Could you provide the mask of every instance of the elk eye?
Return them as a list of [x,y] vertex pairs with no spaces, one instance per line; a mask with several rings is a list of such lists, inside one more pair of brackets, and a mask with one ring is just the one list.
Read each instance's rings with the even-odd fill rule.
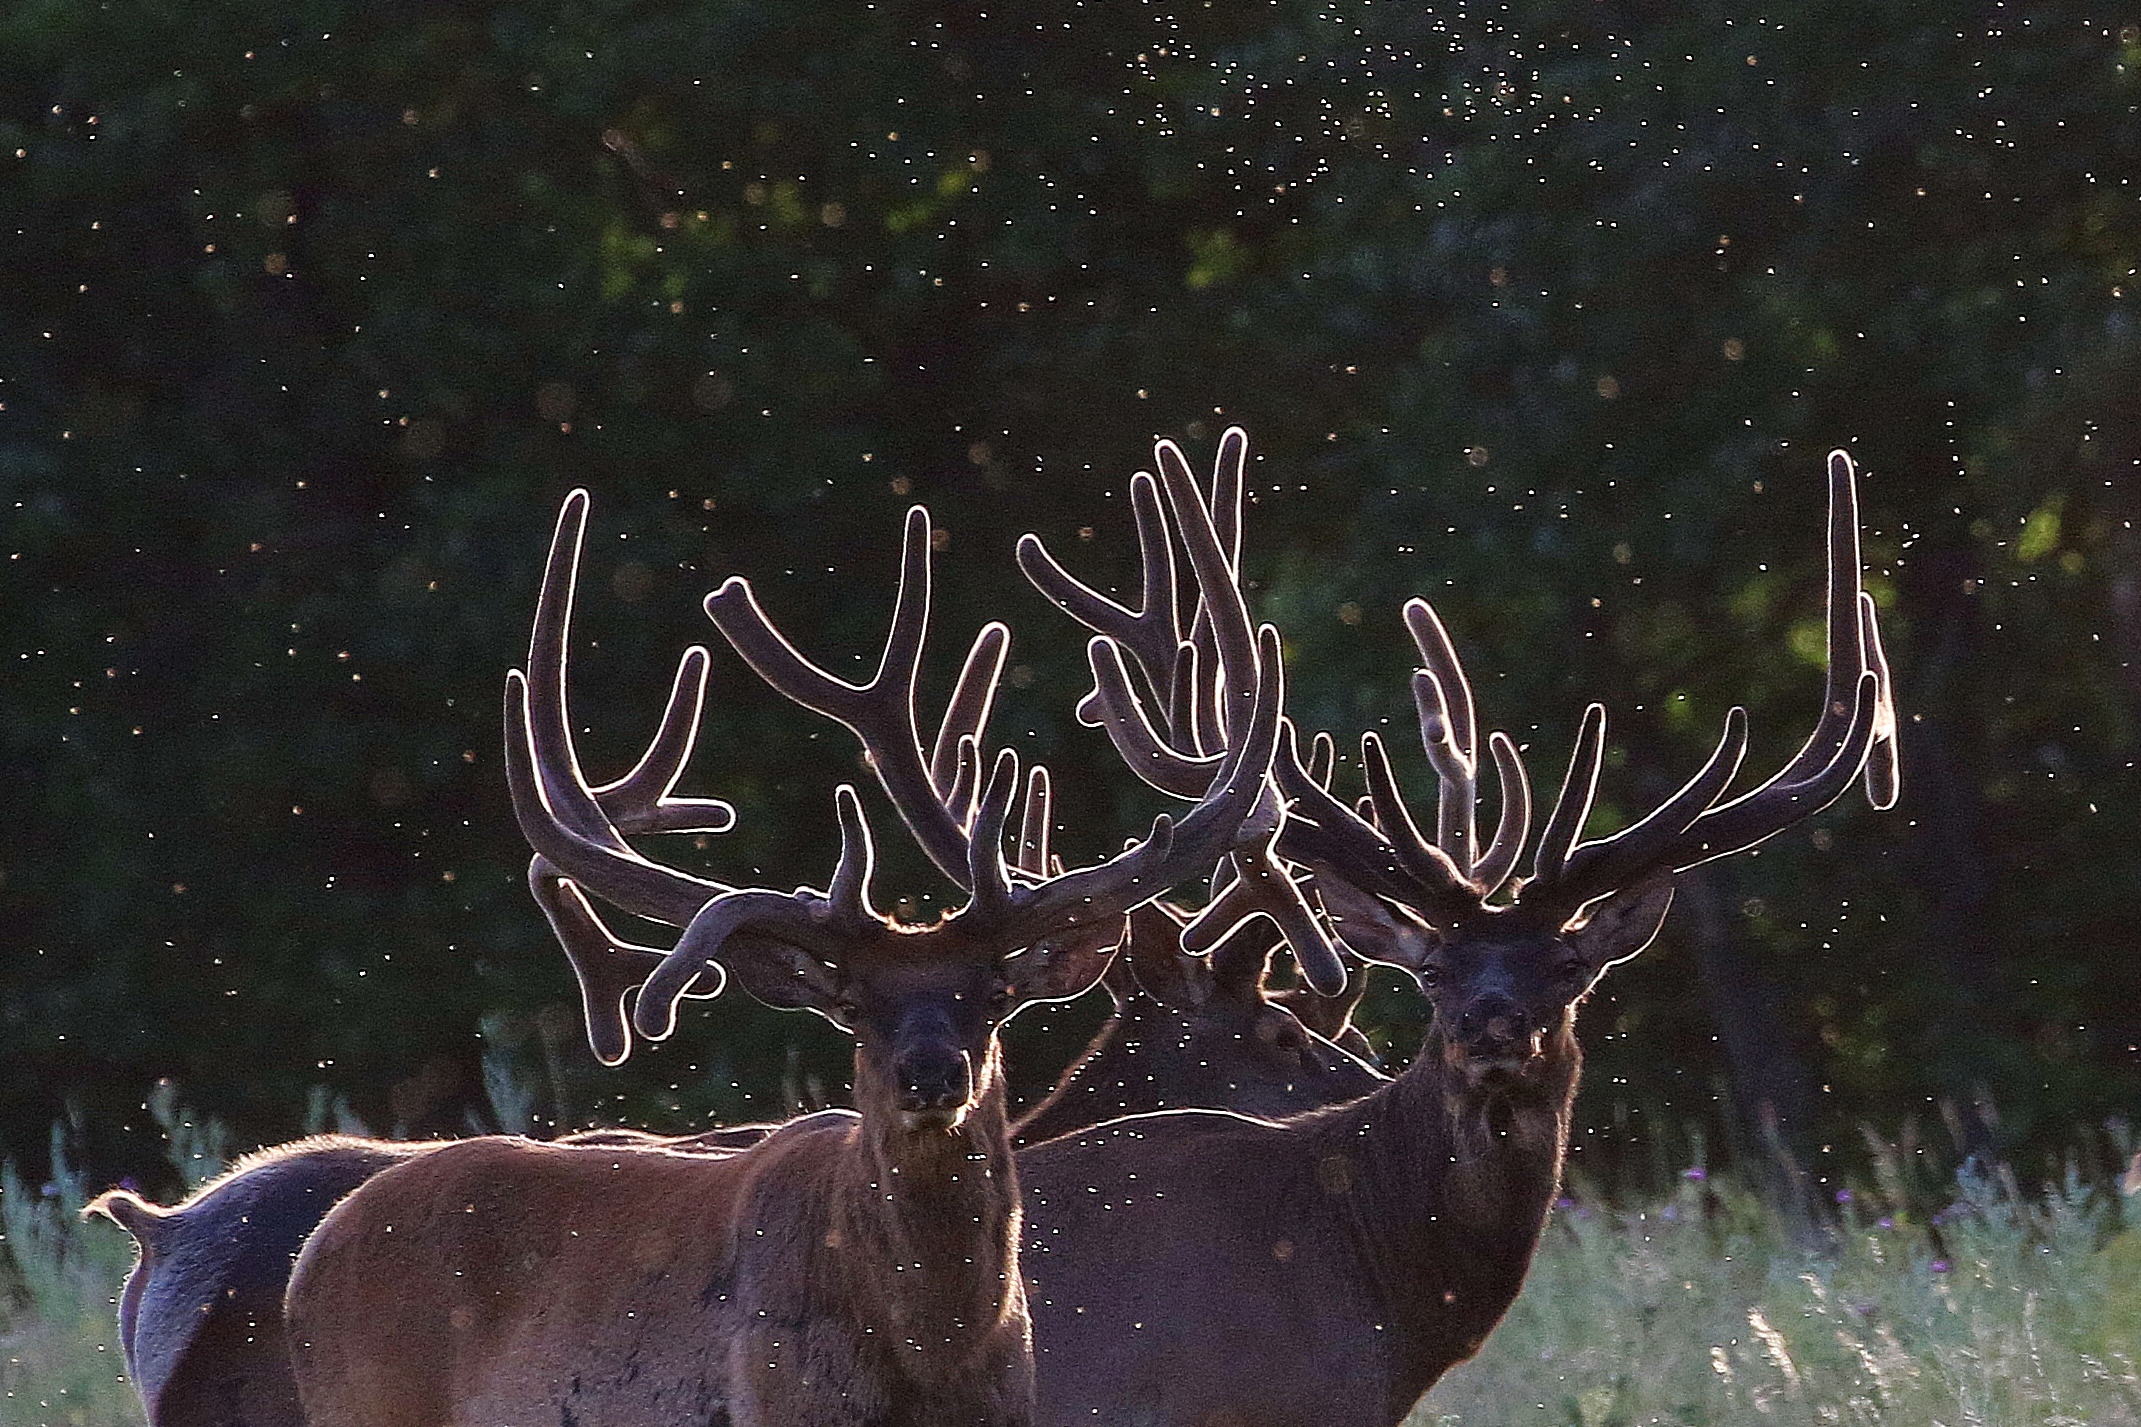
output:
[[1563,980],[1574,981],[1587,977],[1589,970],[1588,963],[1576,956],[1562,960],[1557,967],[1557,973]]
[[1421,967],[1416,974],[1418,982],[1424,989],[1433,990],[1442,983],[1444,973],[1442,968],[1431,963]]

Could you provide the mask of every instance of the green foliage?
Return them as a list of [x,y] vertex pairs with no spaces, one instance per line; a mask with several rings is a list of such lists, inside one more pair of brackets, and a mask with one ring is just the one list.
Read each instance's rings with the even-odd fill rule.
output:
[[[942,529],[943,643],[1000,613],[1020,631],[1004,736],[1063,768],[1069,850],[1101,852],[1153,810],[1071,718],[1083,643],[1011,570],[1012,538],[1035,528],[1089,571],[1128,576],[1123,480],[1157,430],[1204,450],[1237,419],[1257,440],[1248,580],[1288,637],[1296,715],[1344,735],[1409,715],[1400,600],[1433,596],[1474,668],[1485,719],[1518,735],[1546,782],[1591,697],[1615,712],[1601,829],[1624,823],[1696,765],[1729,703],[1750,707],[1756,763],[1776,766],[1812,718],[1821,453],[1848,444],[1867,467],[1868,560],[1899,672],[1907,801],[1887,819],[1844,810],[1697,880],[1713,916],[1688,913],[1591,1008],[1587,1154],[1640,1150],[1650,1122],[1704,1113],[1737,1146],[1767,1106],[1805,1156],[1940,1101],[1998,1107],[1997,1139],[2040,1149],[2141,1093],[2134,756],[2141,626],[2137,410],[2141,46],[2129,25],[2055,6],[1548,6],[1469,7],[1284,0],[1262,6],[620,4],[110,4],[0,12],[0,630],[0,755],[11,816],[0,836],[0,1141],[32,1155],[65,1087],[89,1105],[87,1155],[146,1167],[156,1134],[138,1088],[172,1076],[246,1142],[280,1137],[315,1084],[375,1126],[452,1131],[483,1112],[481,1018],[555,1027],[572,988],[525,893],[496,750],[499,672],[519,657],[550,514],[573,484],[597,494],[574,691],[593,770],[624,766],[682,646],[708,637],[695,600],[737,570],[809,650],[865,650],[883,627],[899,510],[925,499]],[[680,860],[785,886],[828,873],[830,784],[855,768],[845,736],[782,706],[722,653],[695,787],[735,799],[743,826]],[[841,1093],[838,1039],[729,1000],[623,1074],[602,1077],[561,1037],[558,1113],[691,1123]],[[1068,1047],[1062,1018],[1017,1064],[1043,1081]],[[943,896],[897,848],[887,881]]]

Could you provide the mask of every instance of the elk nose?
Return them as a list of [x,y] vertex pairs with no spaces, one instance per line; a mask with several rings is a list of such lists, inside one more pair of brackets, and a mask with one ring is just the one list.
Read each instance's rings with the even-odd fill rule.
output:
[[1492,997],[1483,999],[1465,1012],[1460,1023],[1462,1038],[1472,1050],[1493,1053],[1504,1053],[1514,1050],[1524,1038],[1525,1032],[1521,1009],[1505,997]]
[[901,1109],[910,1112],[954,1110],[966,1104],[971,1094],[970,1066],[966,1054],[952,1047],[917,1048],[901,1058],[897,1070]]

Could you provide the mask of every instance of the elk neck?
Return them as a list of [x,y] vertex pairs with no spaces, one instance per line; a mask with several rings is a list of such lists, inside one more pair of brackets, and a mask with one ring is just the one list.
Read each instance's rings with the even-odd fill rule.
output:
[[1469,1357],[1506,1310],[1523,1283],[1558,1188],[1581,1057],[1570,1012],[1546,1039],[1543,1056],[1518,1084],[1481,1087],[1451,1063],[1440,1022],[1431,1025],[1420,1052],[1406,1071],[1374,1095],[1305,1118],[1315,1128],[1317,1197],[1340,1217],[1408,1360],[1394,1365],[1403,1402],[1409,1403],[1452,1363]]
[[976,1075],[976,1097],[956,1127],[914,1127],[902,1121],[892,1086],[857,1059],[856,1094],[860,1113],[835,1191],[827,1243],[859,1278],[857,1294],[894,1345],[916,1345],[895,1355],[908,1373],[919,1378],[956,1371],[972,1353],[997,1350],[1008,1332],[1023,1341],[1028,1327],[1016,1255],[1020,1221],[1019,1195],[999,1050],[993,1038]]

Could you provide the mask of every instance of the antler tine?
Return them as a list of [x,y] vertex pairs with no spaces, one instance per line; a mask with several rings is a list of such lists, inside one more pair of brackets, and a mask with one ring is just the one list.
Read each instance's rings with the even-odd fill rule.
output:
[[[1237,848],[1227,855],[1234,877],[1183,929],[1180,943],[1187,952],[1219,954],[1259,913],[1267,917],[1291,949],[1303,978],[1322,995],[1336,994],[1344,988],[1346,973],[1331,935],[1311,910],[1288,869],[1274,855],[1270,838],[1250,846]],[[1266,944],[1257,954],[1266,958],[1275,947]]]
[[1824,704],[1813,733],[1792,760],[1769,780],[1734,801],[1708,810],[1671,846],[1676,871],[1750,847],[1832,803],[1864,769],[1868,796],[1877,809],[1892,805],[1900,789],[1894,749],[1896,720],[1892,686],[1873,601],[1863,589],[1855,465],[1845,451],[1833,450],[1827,460],[1827,554]]
[[1019,791],[1019,758],[1014,750],[1007,748],[999,752],[985,790],[978,805],[969,842],[969,863],[973,913],[986,918],[1002,917],[1014,910],[1014,887],[1001,845],[1012,804]]
[[1002,622],[992,621],[979,630],[964,662],[937,733],[930,758],[930,778],[941,799],[947,802],[955,819],[963,825],[971,819],[971,802],[951,797],[959,766],[960,739],[971,738],[978,747],[992,709],[1009,647],[1010,631]]
[[1159,895],[1186,877],[1205,873],[1236,843],[1242,823],[1257,809],[1269,777],[1283,702],[1283,659],[1277,631],[1266,625],[1258,633],[1254,700],[1240,737],[1232,742],[1220,768],[1199,803],[1178,824],[1162,813],[1147,838],[1099,865],[1064,874],[1037,888],[1014,890],[1015,915],[1030,941],[1067,927],[1119,915]]
[[727,890],[723,885],[651,863],[631,848],[603,805],[603,793],[634,830],[668,830],[694,822],[711,831],[733,824],[733,809],[716,801],[669,799],[668,794],[691,751],[708,662],[704,650],[688,651],[680,663],[659,732],[634,771],[599,792],[588,785],[578,762],[566,708],[568,636],[591,498],[578,488],[563,501],[546,561],[530,643],[529,673],[509,672],[505,692],[505,741],[508,781],[517,820],[534,850],[556,870],[626,910],[682,927],[708,899]]
[[1052,787],[1048,771],[1044,765],[1036,764],[1030,768],[1021,810],[1021,824],[1014,862],[1017,868],[1031,878],[1040,879],[1049,875],[1052,826]]
[[[1829,764],[1853,715],[1851,696],[1861,674],[1874,667],[1879,641],[1876,621],[1862,607],[1861,559],[1855,467],[1847,453],[1836,449],[1827,458],[1825,673],[1822,709],[1812,732],[1793,758],[1771,781],[1785,784],[1803,781]],[[1879,660],[1884,689],[1887,684],[1884,655]]]
[[1328,732],[1319,730],[1313,737],[1307,773],[1321,787],[1328,790],[1334,775],[1336,762],[1335,741]]
[[963,828],[970,825],[974,801],[980,786],[980,752],[978,742],[971,736],[963,736],[959,741],[952,786],[943,799],[944,804]]
[[1489,748],[1496,766],[1500,800],[1500,810],[1493,840],[1473,868],[1473,879],[1484,895],[1491,895],[1507,879],[1519,859],[1528,836],[1531,810],[1528,776],[1516,746],[1505,733],[1498,730],[1489,735]]
[[881,916],[870,903],[869,885],[875,866],[873,841],[859,796],[852,785],[843,783],[836,788],[835,799],[841,834],[841,849],[826,900],[834,915],[844,919],[850,925],[859,926],[878,921]]
[[1602,704],[1594,702],[1586,707],[1572,752],[1570,762],[1535,854],[1532,882],[1549,884],[1559,877],[1588,820],[1603,759],[1606,710]]
[[874,864],[874,849],[862,806],[853,784],[840,784],[835,794],[842,846],[829,894],[802,887],[789,895],[755,887],[728,891],[706,903],[690,921],[674,946],[648,976],[632,1008],[632,1028],[648,1040],[663,1040],[675,1031],[677,1005],[695,979],[717,962],[723,947],[735,936],[769,936],[807,951],[832,965],[843,961],[862,939],[887,932],[883,918],[870,907],[868,885]]
[[1879,678],[1871,669],[1861,677],[1851,706],[1853,711],[1827,766],[1803,780],[1787,784],[1774,779],[1730,802],[1709,810],[1672,844],[1670,859],[1674,872],[1747,849],[1823,809],[1843,795],[1867,765],[1881,714]]
[[1212,632],[1217,667],[1211,673],[1223,697],[1213,733],[1229,743],[1253,700],[1256,686],[1256,634],[1238,583],[1237,573],[1181,449],[1169,439],[1155,444],[1155,459],[1177,532],[1185,547],[1199,591],[1200,607]]
[[[557,816],[583,837],[623,849],[624,841],[600,809],[580,767],[566,709],[568,637],[576,591],[578,568],[591,501],[586,489],[568,492],[560,510],[546,561],[530,638],[526,728],[532,766]],[[521,726],[509,718],[507,730],[509,748]]]
[[1302,764],[1294,729],[1289,721],[1282,730],[1281,746],[1274,770],[1279,789],[1290,802],[1289,814],[1279,833],[1278,848],[1290,861],[1329,868],[1360,890],[1407,904],[1443,927],[1478,909],[1480,896],[1440,851],[1428,846],[1425,879],[1403,858],[1387,832],[1330,793]]
[[1210,682],[1204,675],[1209,662],[1194,641],[1186,640],[1176,650],[1168,696],[1168,716],[1170,728],[1189,754],[1200,756],[1212,754],[1215,747],[1223,747],[1224,739],[1209,726],[1217,711],[1212,704]]
[[1151,475],[1142,471],[1131,477],[1130,496],[1140,550],[1142,585],[1139,609],[1133,611],[1073,577],[1050,553],[1037,534],[1022,535],[1016,547],[1017,564],[1040,592],[1079,623],[1129,649],[1142,672],[1155,681],[1155,693],[1166,693],[1165,679],[1181,640],[1177,609],[1177,575],[1157,486]]
[[505,695],[506,757],[509,790],[519,826],[534,851],[566,876],[627,911],[678,926],[686,925],[706,902],[730,890],[722,884],[650,862],[632,849],[608,822],[585,785],[574,778],[547,781],[540,771],[555,754],[556,745],[542,739],[531,716],[528,678],[517,670],[508,672]]
[[1468,876],[1473,867],[1476,830],[1478,747],[1473,693],[1445,627],[1427,601],[1415,597],[1403,606],[1403,618],[1423,661],[1425,679],[1415,676],[1414,691],[1420,717],[1422,742],[1437,771],[1439,784],[1437,843]]
[[882,786],[933,865],[962,887],[967,875],[967,842],[962,819],[945,805],[922,753],[916,719],[915,693],[930,607],[930,522],[927,510],[917,504],[907,512],[900,579],[890,627],[877,670],[868,684],[852,685],[809,661],[782,635],[759,606],[749,580],[734,575],[703,601],[707,614],[750,666],[781,694],[850,728],[861,740]]
[[1865,648],[1879,691],[1873,740],[1865,770],[1867,799],[1874,809],[1884,811],[1893,806],[1900,796],[1900,777],[1897,716],[1894,702],[1892,677],[1876,617],[1876,607],[1871,593],[1860,591],[1859,606]]
[[1186,754],[1156,731],[1145,703],[1139,698],[1123,660],[1122,646],[1106,636],[1094,636],[1088,642],[1088,657],[1096,685],[1087,702],[1127,765],[1144,781],[1167,794],[1187,799],[1198,798],[1210,785],[1215,771],[1224,763],[1224,755],[1215,754],[1198,757]]
[[1562,864],[1561,870],[1533,893],[1533,900],[1553,896],[1559,905],[1575,905],[1638,880],[1671,853],[1677,839],[1702,817],[1734,778],[1747,749],[1747,711],[1736,706],[1729,710],[1721,739],[1706,764],[1671,797],[1638,822],[1609,837],[1576,846]]
[[[1248,442],[1247,434],[1240,426],[1231,426],[1223,433],[1215,459],[1208,507],[1212,523],[1227,565],[1238,583],[1243,534],[1244,484]],[[1210,610],[1200,594],[1192,614],[1189,647],[1209,666],[1217,656],[1216,635]],[[1201,719],[1220,712],[1208,699],[1217,689],[1210,685],[1199,685],[1208,696],[1198,713]]]
[[1361,752],[1363,769],[1378,828],[1409,874],[1419,883],[1447,880],[1461,886],[1470,880],[1445,849],[1422,837],[1400,793],[1384,747],[1378,735],[1368,731],[1361,736]]

